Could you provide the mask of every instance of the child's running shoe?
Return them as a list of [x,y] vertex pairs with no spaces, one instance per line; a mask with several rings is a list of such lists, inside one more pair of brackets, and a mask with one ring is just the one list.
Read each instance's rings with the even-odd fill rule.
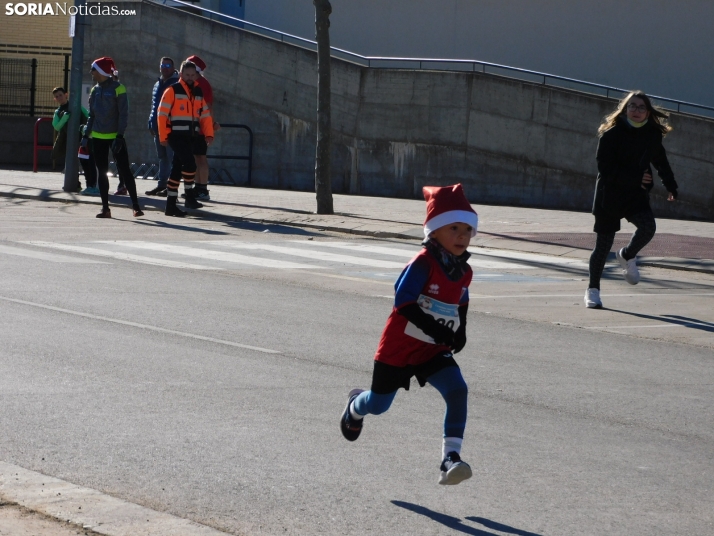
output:
[[469,465],[461,460],[460,455],[456,452],[450,452],[443,461],[440,468],[441,474],[438,484],[443,485],[456,485],[472,476],[472,471]]
[[341,417],[340,425],[343,436],[349,441],[355,441],[360,435],[363,425],[363,419],[356,420],[351,417],[350,410],[350,406],[352,402],[363,390],[361,389],[354,389],[349,392],[346,407]]

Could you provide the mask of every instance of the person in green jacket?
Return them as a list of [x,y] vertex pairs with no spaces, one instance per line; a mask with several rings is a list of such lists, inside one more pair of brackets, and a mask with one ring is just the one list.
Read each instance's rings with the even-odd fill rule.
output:
[[[68,96],[68,94],[63,87],[57,87],[52,90],[54,99],[60,106],[55,110],[52,122],[52,127],[58,132],[52,151],[52,159],[58,161],[65,160],[68,124],[70,118]],[[87,184],[86,188],[80,192],[80,195],[95,196],[99,196],[99,190],[97,186],[97,175],[96,168],[93,157],[89,151],[85,151],[79,158]],[[83,107],[81,107],[82,115],[80,119],[80,129],[77,136],[81,139],[88,115],[88,111]]]

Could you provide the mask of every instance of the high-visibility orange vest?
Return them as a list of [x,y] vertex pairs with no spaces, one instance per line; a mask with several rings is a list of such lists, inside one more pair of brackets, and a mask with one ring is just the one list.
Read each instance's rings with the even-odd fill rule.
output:
[[159,133],[159,138],[161,142],[167,141],[169,135],[172,131],[175,135],[195,136],[199,135],[199,129],[204,136],[214,137],[213,123],[209,109],[203,98],[202,89],[195,83],[191,88],[182,80],[178,82],[167,88],[162,97],[158,108],[157,118]]

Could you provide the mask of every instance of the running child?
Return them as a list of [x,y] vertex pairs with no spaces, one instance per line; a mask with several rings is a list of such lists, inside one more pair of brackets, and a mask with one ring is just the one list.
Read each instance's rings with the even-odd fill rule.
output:
[[388,411],[399,388],[409,389],[411,377],[415,376],[421,387],[428,383],[439,391],[446,403],[439,484],[454,485],[472,476],[472,469],[460,457],[467,415],[467,401],[468,389],[453,355],[464,348],[466,341],[465,329],[468,304],[468,287],[472,278],[472,271],[467,261],[470,256],[467,250],[470,240],[476,233],[478,217],[466,198],[461,184],[444,187],[425,186],[423,191],[427,206],[423,248],[407,265],[395,284],[395,303],[382,334],[374,360],[371,390],[354,389],[349,393],[346,407],[341,417],[341,432],[348,441],[355,441],[361,433],[364,417],[369,414],[378,415]]

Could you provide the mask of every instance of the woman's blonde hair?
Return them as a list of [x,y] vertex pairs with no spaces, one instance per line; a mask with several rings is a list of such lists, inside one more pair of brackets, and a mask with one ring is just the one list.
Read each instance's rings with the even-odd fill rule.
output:
[[652,121],[656,128],[660,130],[663,136],[664,136],[673,129],[667,122],[669,115],[659,108],[653,106],[648,96],[642,90],[634,90],[622,99],[614,111],[606,116],[598,129],[598,135],[601,136],[608,130],[614,126],[620,117],[626,117],[626,108],[632,98],[636,97],[642,100],[650,113],[648,119]]

